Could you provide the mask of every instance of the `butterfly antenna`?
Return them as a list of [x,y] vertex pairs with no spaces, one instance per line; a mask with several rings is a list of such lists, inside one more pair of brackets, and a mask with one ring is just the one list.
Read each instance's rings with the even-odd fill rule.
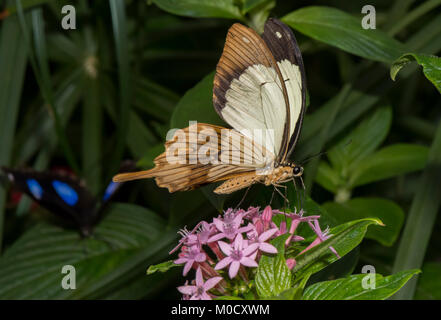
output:
[[[298,190],[296,182],[295,179],[295,177],[292,178],[292,179],[294,187],[296,192],[297,204],[299,206],[301,206],[301,197],[299,192],[299,188]],[[297,209],[296,207],[295,209]]]
[[[328,151],[323,151],[306,158],[300,162],[302,166],[306,163],[313,159],[313,158],[318,157],[324,155],[328,153]],[[352,139],[348,139],[350,140],[343,146],[343,149],[347,147],[352,143]]]
[[302,194],[300,198],[301,198],[301,208],[299,209],[303,209],[303,207],[304,201],[306,197],[305,196],[306,188],[302,177],[301,176],[299,177],[302,185]]
[[301,166],[302,166],[311,160],[317,157],[319,157],[328,153],[328,151],[324,151],[320,152],[304,159],[305,160],[301,161]]

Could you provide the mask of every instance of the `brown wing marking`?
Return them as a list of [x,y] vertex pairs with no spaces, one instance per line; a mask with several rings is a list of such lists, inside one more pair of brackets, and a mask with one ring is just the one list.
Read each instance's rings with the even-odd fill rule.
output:
[[[198,154],[199,148],[207,144],[206,136],[216,137],[213,143],[211,139],[208,146],[217,146],[218,150],[222,150],[222,144],[226,144],[221,138],[221,130],[232,130],[217,126],[197,123],[199,124],[183,129],[165,144],[166,151],[154,159],[155,167],[149,170],[137,172],[119,174],[114,177],[112,181],[119,182],[148,178],[154,178],[158,186],[168,188],[169,192],[191,190],[205,184],[221,181],[251,173],[255,175],[256,168],[262,167],[264,163],[246,164],[243,163],[244,158],[253,156],[254,148],[248,148],[241,142],[240,146],[234,146],[229,149],[237,148],[236,153],[230,150],[230,156],[226,158],[227,162],[221,162],[222,158],[218,153],[218,158],[219,162],[217,164],[196,162],[191,164],[189,160],[195,160],[194,156]],[[179,135],[183,138],[187,139],[196,132],[198,136],[197,144],[191,148],[187,142],[179,142]],[[235,157],[242,162],[237,165],[231,164],[231,160]],[[166,155],[175,156],[175,162],[170,162]],[[231,134],[240,135],[236,130]],[[208,133],[205,135],[198,135],[202,132]],[[247,138],[242,136],[244,140]]]

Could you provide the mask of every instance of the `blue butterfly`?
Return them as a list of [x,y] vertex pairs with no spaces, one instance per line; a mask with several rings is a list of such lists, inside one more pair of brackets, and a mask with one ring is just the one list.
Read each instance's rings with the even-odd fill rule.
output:
[[[105,206],[113,197],[120,188],[123,183],[110,182],[105,191],[100,202],[95,198],[78,179],[67,174],[51,172],[40,172],[29,169],[13,169],[4,167],[2,170],[7,176],[9,181],[20,191],[28,195],[43,207],[65,220],[78,227],[81,233],[85,237],[91,235],[93,228],[97,223]],[[120,172],[126,172],[135,170],[134,162],[125,162],[122,166]]]

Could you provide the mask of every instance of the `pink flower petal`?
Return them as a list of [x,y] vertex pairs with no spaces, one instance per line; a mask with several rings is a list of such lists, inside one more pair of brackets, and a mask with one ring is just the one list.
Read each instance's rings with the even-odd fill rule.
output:
[[196,286],[179,286],[181,287],[177,287],[178,291],[182,293],[183,294],[189,295],[193,295],[196,292],[197,288]]
[[272,217],[272,208],[269,206],[267,206],[263,211],[262,215],[262,219],[263,221],[269,223],[267,222],[271,221]]
[[199,286],[203,286],[204,282],[203,280],[202,271],[200,267],[199,266],[196,272],[196,285]]
[[220,239],[225,238],[226,235],[223,233],[219,233],[209,238],[207,242],[209,243],[220,240]]
[[212,300],[212,299],[209,294],[208,294],[205,292],[204,291],[201,295],[201,300]]
[[273,236],[278,230],[277,228],[272,228],[274,229],[271,229],[263,233],[259,236],[259,241],[262,242],[266,241],[267,240]]
[[230,279],[234,278],[237,274],[240,266],[240,262],[238,261],[233,261],[230,266],[229,271],[229,275]]
[[183,274],[185,277],[190,270],[193,264],[193,260],[190,260],[189,262],[188,260],[184,267],[183,272]]
[[211,289],[219,283],[223,278],[221,277],[215,277],[208,279],[204,284],[204,290],[207,291]]
[[290,258],[286,260],[286,263],[289,269],[292,270],[293,268],[293,266],[294,268],[296,264],[296,260],[292,258]]
[[267,253],[273,254],[277,253],[277,249],[272,245],[268,243],[261,243],[259,247],[259,250]]
[[302,241],[306,240],[302,237],[297,235],[295,235],[293,236],[291,241],[294,242]]
[[182,264],[187,262],[189,260],[186,258],[179,258],[173,262],[176,264]]
[[242,221],[242,216],[241,214],[237,214],[235,218],[233,219],[233,223],[235,227],[241,226],[240,225]]
[[240,261],[241,264],[248,267],[257,267],[258,265],[255,261],[250,258],[246,257],[243,257]]
[[234,248],[234,249],[239,250],[243,249],[242,248],[242,243],[243,239],[241,234],[237,234],[236,238],[235,239],[233,244]]
[[213,218],[213,222],[216,227],[219,231],[223,232],[224,226],[224,224],[222,220],[215,218]]
[[227,266],[233,261],[232,258],[228,257],[227,257],[223,259],[217,263],[214,269],[217,270],[219,270],[225,268]]
[[256,230],[259,233],[257,234],[261,234],[263,232],[264,228],[263,223],[261,219],[256,219],[256,221],[254,223]]
[[243,254],[244,256],[248,256],[252,253],[258,249],[259,245],[259,243],[254,243],[250,245],[243,250]]
[[220,248],[224,253],[224,254],[229,255],[231,254],[232,250],[231,246],[225,242],[221,241],[218,241],[218,244]]

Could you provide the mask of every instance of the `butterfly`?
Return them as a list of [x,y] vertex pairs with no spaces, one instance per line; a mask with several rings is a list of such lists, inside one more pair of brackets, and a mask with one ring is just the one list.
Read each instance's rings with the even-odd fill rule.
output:
[[[49,171],[41,172],[30,169],[15,169],[3,167],[2,170],[6,174],[8,179],[14,186],[17,190],[26,194],[43,207],[64,220],[77,227],[83,237],[91,236],[94,227],[99,220],[106,205],[113,197],[120,188],[122,184],[111,181],[106,188],[100,202],[94,197],[79,179],[68,173],[62,172],[51,172]],[[131,162],[124,162],[121,166],[120,172],[124,172],[134,170],[134,164]]]
[[[154,158],[155,167],[149,170],[116,175],[112,180],[117,182],[154,177],[158,186],[168,188],[169,192],[191,190],[203,185],[223,181],[213,192],[220,194],[229,194],[257,183],[276,187],[303,175],[303,167],[289,160],[300,135],[306,104],[306,78],[301,53],[293,33],[290,28],[277,19],[269,19],[265,24],[262,36],[250,28],[238,23],[234,24],[228,31],[222,55],[217,65],[213,86],[213,105],[218,114],[232,129],[201,123],[195,123],[184,129],[178,130],[165,144],[165,152]],[[204,153],[209,155],[201,160]]]

